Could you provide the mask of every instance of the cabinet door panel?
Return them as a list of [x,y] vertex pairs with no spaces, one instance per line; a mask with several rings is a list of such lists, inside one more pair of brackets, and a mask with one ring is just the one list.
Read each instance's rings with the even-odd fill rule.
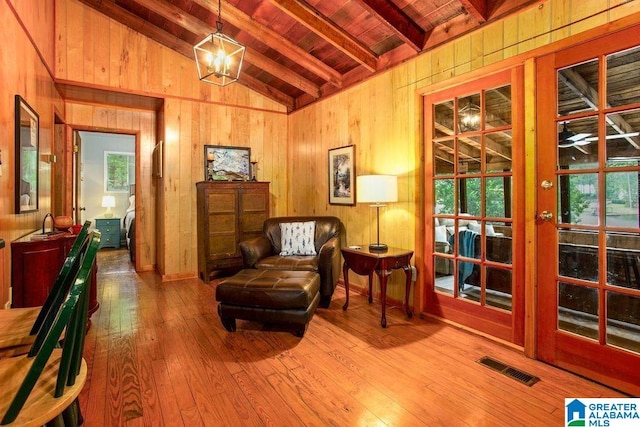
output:
[[237,194],[234,192],[226,192],[214,193],[212,192],[208,194],[208,212],[212,213],[231,212],[235,212],[237,209]]
[[264,193],[256,193],[247,191],[247,192],[243,194],[242,203],[244,212],[260,211],[264,212],[267,205],[266,196]]
[[235,254],[236,252],[237,242],[234,235],[217,235],[209,237],[210,258],[213,259],[218,255],[222,255],[227,256],[230,254]]
[[227,214],[209,215],[209,234],[221,234],[236,233],[237,215],[233,214]]
[[243,217],[243,228],[244,234],[251,233],[253,234],[262,232],[264,222],[267,218],[266,212],[260,212],[253,214],[245,214]]
[[42,305],[46,298],[59,272],[61,264],[64,262],[65,255],[61,246],[57,246],[48,249],[24,252],[22,256],[23,261],[21,265],[24,286],[22,289],[22,295],[23,307],[36,307]]

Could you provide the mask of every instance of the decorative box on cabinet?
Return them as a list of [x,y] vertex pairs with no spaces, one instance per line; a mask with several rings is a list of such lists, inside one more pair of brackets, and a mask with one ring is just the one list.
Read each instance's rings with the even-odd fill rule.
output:
[[[32,235],[28,235],[16,240],[11,243],[12,285],[12,307],[16,308],[27,307],[36,307],[43,304],[77,236],[70,233],[61,233],[45,239],[31,240]],[[95,264],[91,276],[89,303],[89,314],[93,313],[99,307],[96,290],[96,276],[97,268]]]
[[199,277],[207,284],[213,277],[219,274],[237,272],[242,266],[242,257],[238,245],[240,241],[259,236],[262,231],[264,222],[269,216],[269,182],[234,182],[204,181],[197,183],[198,265]]
[[96,228],[101,232],[101,236],[100,249],[106,247],[119,248],[121,241],[120,218],[113,218],[103,219],[99,218],[95,220],[96,222]]

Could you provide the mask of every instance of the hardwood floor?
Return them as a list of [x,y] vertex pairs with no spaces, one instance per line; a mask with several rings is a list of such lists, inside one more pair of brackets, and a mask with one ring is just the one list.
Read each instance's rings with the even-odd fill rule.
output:
[[[347,312],[341,310],[345,297],[343,288],[338,288],[329,309],[318,309],[302,340],[283,329],[238,320],[238,332],[230,333],[223,328],[216,313],[215,288],[196,279],[162,283],[156,273],[134,273],[125,250],[103,250],[99,252],[98,291],[99,309],[93,315],[84,353],[89,367],[89,378],[80,398],[86,426],[160,425],[265,426],[396,426],[563,425],[565,397],[624,397],[621,393],[526,357],[510,348],[431,319],[406,319],[401,308],[387,309],[388,328],[380,328],[380,303],[368,304],[365,297],[353,294]],[[475,362],[486,355],[541,378],[531,388]]]

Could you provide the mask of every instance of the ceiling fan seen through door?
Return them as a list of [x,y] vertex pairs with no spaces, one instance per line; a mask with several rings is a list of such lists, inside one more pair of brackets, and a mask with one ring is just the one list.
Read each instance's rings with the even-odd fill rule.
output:
[[583,146],[591,143],[593,139],[588,139],[586,138],[592,134],[590,133],[581,133],[575,134],[568,129],[567,122],[564,121],[562,131],[558,135],[558,148],[567,148],[577,146]]

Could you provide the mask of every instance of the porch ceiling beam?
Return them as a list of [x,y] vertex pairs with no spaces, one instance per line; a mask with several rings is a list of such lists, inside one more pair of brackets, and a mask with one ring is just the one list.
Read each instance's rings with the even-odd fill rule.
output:
[[426,32],[401,9],[392,2],[387,0],[357,0],[365,9],[398,35],[402,40],[418,52],[423,50],[427,36]]
[[[512,159],[512,152],[503,146],[497,143],[489,141],[485,141],[485,148],[490,152],[495,155],[499,156],[509,161],[513,160]],[[440,131],[447,135],[454,136],[454,131],[444,125],[439,123],[435,123],[435,128]],[[478,144],[470,138],[466,137],[459,137],[459,141],[464,143],[468,146],[472,146],[478,150],[479,153],[480,148],[475,146]],[[510,139],[511,139],[511,134],[504,132],[497,132],[500,134]],[[467,154],[470,152],[464,152]]]
[[[561,81],[564,83],[590,107],[596,109],[598,108],[598,91],[586,81],[578,72],[573,69],[563,69],[558,75]],[[620,134],[632,133],[636,130],[618,114],[608,114],[606,118],[607,123]],[[637,137],[630,137],[628,136],[623,138],[636,149],[640,149],[640,145]],[[605,108],[611,108],[608,103]]]
[[[460,138],[460,141],[466,140],[464,144],[459,144],[458,149],[458,154],[460,158],[475,161],[479,161],[480,153],[480,148],[468,138]],[[441,151],[445,152],[449,152],[453,155],[454,148],[446,145],[436,141],[436,147]],[[438,125],[435,126],[438,127]]]
[[357,40],[336,25],[314,8],[302,1],[298,0],[268,0],[273,4],[279,8],[288,15],[321,37],[348,56],[365,67],[372,72],[377,71],[377,55]]

